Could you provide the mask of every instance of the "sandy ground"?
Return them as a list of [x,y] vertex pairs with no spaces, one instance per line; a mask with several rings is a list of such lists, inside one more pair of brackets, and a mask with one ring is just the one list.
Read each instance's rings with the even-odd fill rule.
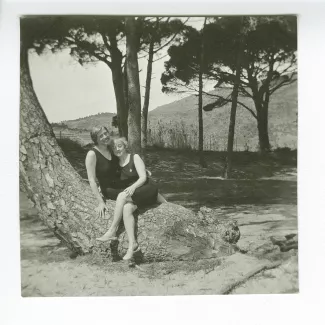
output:
[[[73,260],[69,258],[69,252],[38,219],[36,211],[31,207],[22,193],[21,198],[21,223],[20,227],[21,239],[21,285],[23,297],[40,296],[108,296],[159,295],[222,294],[231,286],[230,294],[285,293],[298,293],[298,255],[296,249],[282,254],[277,247],[270,244],[270,236],[275,235],[297,234],[297,215],[296,206],[292,205],[250,206],[237,206],[236,210],[223,207],[216,210],[223,217],[236,219],[240,226],[242,236],[238,244],[243,249],[248,250],[246,254],[236,254],[221,260],[212,260],[197,268],[185,264],[171,265],[160,263],[152,265],[143,265],[139,268],[130,269],[123,262],[100,264],[96,263],[88,257],[79,257]],[[275,268],[263,270],[253,275],[256,271],[275,262],[279,265]]]

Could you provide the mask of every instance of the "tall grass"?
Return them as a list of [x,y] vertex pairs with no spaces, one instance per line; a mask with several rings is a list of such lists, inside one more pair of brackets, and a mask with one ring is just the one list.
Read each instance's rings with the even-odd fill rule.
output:
[[192,125],[186,125],[183,121],[179,122],[171,122],[173,121],[166,122],[162,122],[160,119],[156,124],[152,125],[149,121],[148,130],[148,134],[147,136],[148,140],[148,144],[151,146],[163,148],[186,149],[194,150],[197,149],[197,143],[198,141],[197,136],[197,132],[196,128]]
[[[148,141],[148,145],[159,148],[168,148],[186,150],[198,150],[198,129],[197,125],[193,124],[188,124],[183,121],[169,121],[169,122],[158,120],[155,124],[148,122],[148,133],[147,137]],[[225,151],[227,147],[227,143],[216,134],[211,134],[204,137],[204,142],[203,149],[207,151]]]

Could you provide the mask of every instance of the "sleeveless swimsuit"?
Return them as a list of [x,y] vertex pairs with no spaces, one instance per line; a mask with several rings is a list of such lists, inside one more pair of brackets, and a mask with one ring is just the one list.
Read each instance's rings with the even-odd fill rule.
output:
[[110,160],[105,157],[100,151],[95,148],[91,150],[91,151],[95,152],[96,158],[96,176],[100,186],[102,193],[104,193],[105,189],[111,187],[115,187],[115,185],[119,180],[120,176],[119,169],[119,162],[118,158],[111,153],[111,155],[112,159]]
[[[132,196],[131,196],[134,203],[139,207],[151,205],[157,202],[158,188],[154,182],[147,176],[147,180],[142,186],[137,188]],[[124,189],[130,186],[136,182],[140,178],[135,167],[134,160],[134,155],[130,153],[130,158],[128,164],[120,168],[120,183],[122,188]]]

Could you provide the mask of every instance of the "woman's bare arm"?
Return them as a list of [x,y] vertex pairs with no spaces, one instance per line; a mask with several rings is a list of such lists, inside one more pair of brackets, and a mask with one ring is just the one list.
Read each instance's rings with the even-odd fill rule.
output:
[[137,172],[139,176],[139,179],[132,185],[136,188],[140,187],[141,186],[146,182],[147,178],[146,168],[144,163],[140,156],[137,154],[135,154],[134,157],[134,164]]
[[86,167],[88,178],[90,185],[91,188],[95,196],[98,201],[98,203],[104,203],[103,199],[100,193],[99,192],[96,182],[96,155],[93,151],[89,151],[86,157]]

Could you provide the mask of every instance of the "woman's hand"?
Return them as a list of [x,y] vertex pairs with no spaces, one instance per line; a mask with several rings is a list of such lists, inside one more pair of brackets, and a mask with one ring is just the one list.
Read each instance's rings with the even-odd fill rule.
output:
[[133,195],[136,188],[136,187],[132,185],[128,187],[123,191],[127,194],[127,195],[131,197]]
[[99,215],[100,217],[104,217],[105,213],[105,210],[107,210],[107,208],[104,202],[101,202],[95,209],[95,210]]

